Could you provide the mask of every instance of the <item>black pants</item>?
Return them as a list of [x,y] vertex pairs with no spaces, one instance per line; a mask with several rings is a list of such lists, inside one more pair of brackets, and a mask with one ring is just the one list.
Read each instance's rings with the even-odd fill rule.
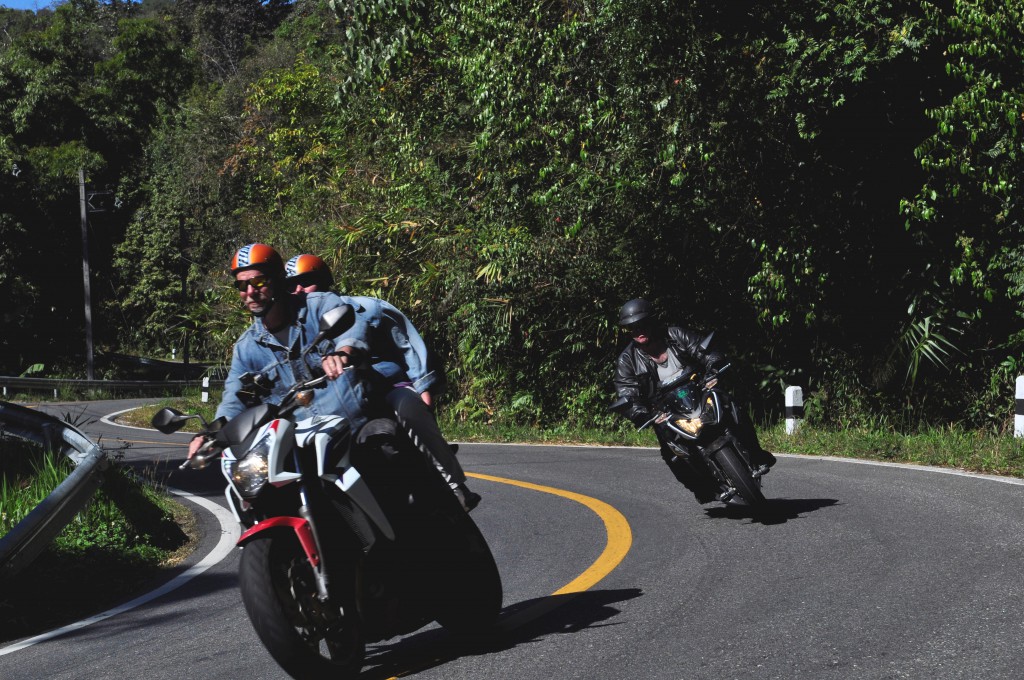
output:
[[429,456],[434,464],[448,477],[448,481],[464,485],[466,476],[449,444],[440,431],[434,414],[414,391],[406,388],[396,388],[387,394],[387,402],[394,409],[400,425],[408,432],[420,450]]

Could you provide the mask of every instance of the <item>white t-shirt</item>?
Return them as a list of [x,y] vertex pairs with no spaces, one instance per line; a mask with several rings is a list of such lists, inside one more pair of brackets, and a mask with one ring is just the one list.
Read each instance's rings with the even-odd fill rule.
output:
[[664,363],[655,362],[657,367],[658,377],[661,383],[667,382],[678,375],[682,369],[682,366],[677,359],[671,349],[666,349],[666,359]]

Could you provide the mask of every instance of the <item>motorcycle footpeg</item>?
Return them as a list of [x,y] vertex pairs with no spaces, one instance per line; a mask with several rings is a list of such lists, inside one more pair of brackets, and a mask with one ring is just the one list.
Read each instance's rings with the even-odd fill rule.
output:
[[752,477],[755,481],[760,478],[769,472],[771,468],[767,465],[763,465],[755,469],[752,473]]
[[737,490],[734,488],[730,488],[730,489],[718,495],[717,500],[721,502],[727,502],[733,498],[737,494]]

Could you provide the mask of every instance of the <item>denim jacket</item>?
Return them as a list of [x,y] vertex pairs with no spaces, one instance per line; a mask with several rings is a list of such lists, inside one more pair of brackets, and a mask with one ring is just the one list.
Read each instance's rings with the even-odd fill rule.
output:
[[374,363],[383,362],[392,362],[401,366],[411,382],[414,389],[418,394],[428,390],[439,383],[439,376],[428,363],[428,355],[426,345],[412,322],[397,308],[384,300],[368,297],[341,297],[356,308],[366,309],[366,319],[370,329],[370,345]]
[[[246,372],[261,373],[272,381],[271,393],[263,401],[278,404],[293,384],[321,375],[320,364],[325,354],[335,349],[348,346],[369,351],[371,331],[369,322],[374,315],[355,301],[329,293],[314,293],[307,295],[288,296],[285,303],[293,306],[293,320],[290,325],[287,346],[282,345],[264,326],[262,319],[257,318],[235,344],[229,373],[225,381],[223,397],[215,415],[230,419],[245,410],[246,406],[237,394],[242,385],[240,378]],[[343,415],[356,429],[366,420],[363,412],[364,388],[350,371],[346,371],[343,375],[314,391],[314,399],[311,405],[296,410],[296,419],[302,419],[320,415]],[[325,340],[305,357],[301,358],[301,350],[319,333],[319,320],[322,313],[346,303],[352,304],[356,311],[355,323],[335,341]],[[391,372],[399,372],[396,366]]]
[[[270,395],[263,400],[269,403],[279,403],[293,384],[320,374],[320,364],[324,355],[333,349],[349,346],[370,352],[374,369],[393,381],[410,380],[417,392],[425,391],[438,381],[433,371],[428,370],[426,345],[413,325],[397,308],[377,298],[340,296],[330,292],[318,292],[289,297],[289,304],[295,305],[294,320],[289,329],[288,347],[282,346],[257,317],[236,343],[221,403],[215,415],[231,418],[246,409],[237,393],[241,387],[240,377],[246,372],[261,373],[273,382]],[[357,429],[364,421],[364,388],[349,371],[314,392],[314,403],[295,412],[298,419],[322,415],[341,415]],[[301,351],[319,331],[319,318],[325,312],[342,304],[351,304],[356,312],[356,322],[334,342],[324,341],[304,358],[300,358]]]

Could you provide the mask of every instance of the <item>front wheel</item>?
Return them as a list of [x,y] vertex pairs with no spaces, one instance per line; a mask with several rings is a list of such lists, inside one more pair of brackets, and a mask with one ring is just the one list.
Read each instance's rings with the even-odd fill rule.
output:
[[260,640],[278,664],[293,678],[356,678],[361,668],[365,653],[365,646],[355,607],[342,608],[319,602],[313,569],[294,535],[286,532],[271,532],[265,537],[256,538],[244,547],[240,563],[239,577],[241,594],[249,618]]
[[766,500],[758,484],[753,478],[749,469],[733,446],[724,446],[715,453],[715,460],[739,495],[753,508],[759,508],[765,506]]

